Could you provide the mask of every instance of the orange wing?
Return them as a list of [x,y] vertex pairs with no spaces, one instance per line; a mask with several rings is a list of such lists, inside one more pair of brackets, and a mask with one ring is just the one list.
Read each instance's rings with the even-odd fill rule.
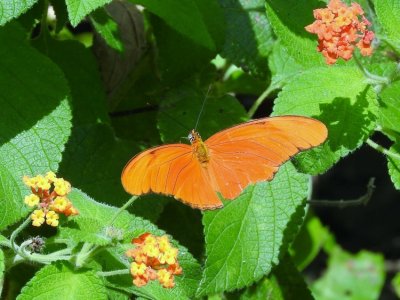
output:
[[182,144],[171,144],[150,149],[139,154],[130,160],[125,167],[122,173],[121,178],[124,189],[128,192],[134,195],[139,195],[151,192],[167,195],[172,195],[177,199],[193,207],[204,209],[217,208],[223,206],[212,186],[207,170],[203,168],[195,156],[190,145]]
[[308,149],[323,143],[327,137],[327,129],[324,124],[317,120],[305,117],[295,116],[280,116],[255,120],[232,127],[217,133],[204,142],[209,150],[210,160],[208,164],[209,177],[214,190],[218,191],[227,199],[235,199],[248,184],[266,180],[271,180],[281,164],[288,160],[299,151]]

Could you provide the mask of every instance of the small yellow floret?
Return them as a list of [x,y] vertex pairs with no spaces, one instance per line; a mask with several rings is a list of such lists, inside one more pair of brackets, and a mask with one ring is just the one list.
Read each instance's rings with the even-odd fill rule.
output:
[[54,227],[58,226],[59,222],[59,216],[56,212],[52,211],[48,211],[46,215],[46,223]]
[[27,176],[23,176],[23,182],[29,187],[36,189],[37,187],[36,182],[37,184],[37,178],[35,177],[31,178]]
[[172,265],[170,264],[175,264],[176,262],[177,257],[178,253],[178,249],[176,248],[172,248],[172,247],[166,251],[165,252],[160,258],[160,262],[164,264],[165,263]]
[[45,177],[48,181],[53,182],[56,180],[56,174],[54,172],[50,171],[48,172],[47,172]]
[[158,247],[156,246],[158,245],[149,244],[145,244],[142,249],[144,254],[150,257],[157,258],[159,256],[160,252]]
[[43,190],[49,190],[51,186],[49,180],[44,177],[45,176],[39,175],[35,178],[37,178],[37,187]]
[[158,240],[159,246],[160,251],[164,252],[171,248],[171,246],[168,239],[168,236],[164,235],[165,236],[161,236]]
[[28,205],[29,207],[33,207],[37,205],[38,205],[38,204],[40,200],[40,199],[37,195],[33,194],[29,194],[31,195],[25,196],[24,203]]
[[64,196],[70,192],[71,188],[71,187],[70,183],[62,178],[56,178],[54,181],[54,190],[58,195],[63,196]]
[[35,210],[32,214],[31,216],[32,222],[33,220],[32,225],[38,227],[42,225],[44,223],[45,219],[45,212],[44,214],[43,210]]
[[140,263],[132,262],[131,265],[130,271],[133,276],[135,276],[144,275],[147,268],[147,267],[144,263]]
[[51,209],[53,209],[59,212],[60,212],[64,211],[67,207],[69,203],[69,201],[66,197],[62,196],[57,196],[51,206]]
[[174,278],[172,274],[166,270],[164,269],[160,269],[162,270],[158,270],[157,275],[159,282],[164,286],[162,287],[170,288],[174,286]]

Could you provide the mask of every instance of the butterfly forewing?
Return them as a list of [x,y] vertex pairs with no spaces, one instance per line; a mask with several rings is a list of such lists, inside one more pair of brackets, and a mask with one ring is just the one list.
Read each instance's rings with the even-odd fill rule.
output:
[[122,173],[121,178],[124,189],[131,194],[136,195],[145,194],[151,192],[167,195],[172,195],[177,199],[193,207],[204,209],[220,207],[222,204],[211,185],[208,173],[202,167],[194,155],[191,146],[184,144],[171,144],[150,149],[141,153],[133,158],[125,167]]

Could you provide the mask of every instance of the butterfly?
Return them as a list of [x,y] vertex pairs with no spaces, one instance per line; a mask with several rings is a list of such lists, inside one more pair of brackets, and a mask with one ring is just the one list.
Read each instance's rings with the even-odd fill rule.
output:
[[192,207],[203,210],[221,208],[223,205],[216,192],[221,194],[225,199],[234,199],[250,184],[262,181],[272,180],[280,165],[299,152],[320,145],[326,140],[328,133],[326,126],[321,122],[311,118],[299,116],[279,116],[253,120],[229,128],[216,133],[206,140],[202,140],[199,133],[192,129],[188,136],[190,144],[169,144],[152,148],[138,154],[128,162],[122,172],[121,179],[124,189],[129,193],[135,195],[154,193],[169,195]]

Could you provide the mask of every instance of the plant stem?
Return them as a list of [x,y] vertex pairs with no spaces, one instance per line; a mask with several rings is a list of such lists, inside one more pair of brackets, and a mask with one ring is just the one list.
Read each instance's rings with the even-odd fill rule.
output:
[[273,91],[279,87],[277,85],[271,84],[257,99],[249,110],[248,113],[249,118],[252,118],[256,112],[259,107],[263,102],[270,94]]
[[16,245],[15,240],[18,234],[25,228],[26,228],[31,221],[31,219],[30,214],[27,219],[18,227],[12,232],[10,239],[10,244],[12,249],[17,253],[19,252],[19,247]]
[[75,263],[77,267],[82,267],[87,259],[90,255],[93,249],[93,245],[91,243],[85,242],[82,247],[80,251],[77,255],[76,258],[76,263]]
[[120,269],[122,270],[107,271],[101,272],[97,272],[97,275],[105,277],[110,276],[121,275],[125,275],[130,273],[131,272],[127,269]]
[[392,151],[387,149],[371,140],[372,139],[367,139],[366,143],[373,148],[378,151],[388,156],[389,156],[394,159],[399,160],[400,160],[400,155]]
[[321,206],[326,206],[343,208],[351,206],[356,206],[361,204],[365,205],[368,203],[372,196],[373,192],[375,188],[374,184],[375,178],[371,178],[368,183],[367,187],[367,191],[366,194],[362,196],[357,199],[351,200],[342,200],[344,199],[332,201],[334,200],[309,200],[308,203],[312,205]]
[[134,196],[126,202],[122,207],[120,207],[111,219],[107,224],[106,226],[111,226],[121,213],[135,201],[138,197],[139,196]]

